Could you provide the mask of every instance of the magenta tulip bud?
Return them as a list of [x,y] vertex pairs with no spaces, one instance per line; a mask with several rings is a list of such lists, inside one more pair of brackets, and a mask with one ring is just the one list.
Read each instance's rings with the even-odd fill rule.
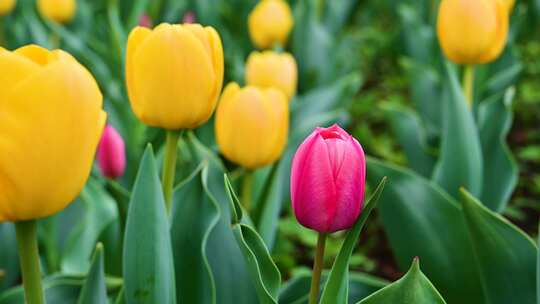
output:
[[187,11],[183,17],[183,23],[195,23],[195,16],[194,12],[190,11]]
[[153,23],[151,19],[148,15],[145,14],[141,16],[139,20],[139,26],[148,28],[152,28]]
[[104,130],[97,150],[97,159],[102,175],[109,178],[114,179],[123,176],[126,164],[125,147],[123,139],[120,135],[111,125],[107,125]]
[[318,128],[310,135],[304,141],[297,150],[292,163],[291,182],[291,194],[292,206],[296,217],[300,224],[322,233],[329,233],[350,228],[354,224],[361,212],[364,200],[366,165],[364,152],[358,141],[337,125],[326,128]]

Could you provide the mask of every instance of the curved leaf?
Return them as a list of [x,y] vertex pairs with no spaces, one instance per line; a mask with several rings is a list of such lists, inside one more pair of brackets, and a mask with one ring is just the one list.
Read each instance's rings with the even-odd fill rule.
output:
[[19,267],[19,258],[17,249],[17,245],[14,226],[12,223],[2,223],[0,226],[0,242],[1,246],[0,253],[0,272],[3,272],[0,276],[0,291],[10,287],[15,284],[19,277],[20,268]]
[[373,209],[377,206],[379,198],[384,188],[387,179],[384,176],[371,196],[366,202],[360,216],[352,228],[348,232],[343,244],[338,255],[335,260],[324,288],[321,298],[320,303],[325,304],[347,303],[348,299],[349,262],[352,253],[357,243],[362,228]]
[[151,146],[148,146],[141,161],[138,174],[134,185],[128,213],[124,243],[124,249],[123,270],[125,282],[125,295],[127,303],[176,303],[175,286],[175,277],[168,218],[166,214],[163,195]]
[[371,185],[375,183],[382,177],[387,175],[389,182],[380,200],[379,212],[385,231],[398,263],[402,269],[406,269],[413,258],[417,256],[422,259],[423,270],[444,297],[450,303],[486,303],[479,277],[478,270],[472,257],[473,251],[459,204],[450,196],[434,183],[407,169],[379,161],[368,157],[368,173],[367,178]]
[[481,197],[482,202],[493,211],[498,212],[502,212],[505,208],[515,188],[518,178],[518,169],[513,156],[506,142],[506,138],[510,129],[513,120],[511,106],[514,93],[514,89],[509,89],[504,96],[497,96],[481,103],[478,108],[478,122],[483,154],[484,163],[489,165],[484,166],[484,172],[483,189]]
[[98,243],[96,248],[91,266],[85,283],[83,286],[79,297],[78,304],[108,304],[104,270],[103,247],[102,243]]
[[399,280],[385,287],[359,302],[359,304],[393,304],[397,303],[404,304],[444,304],[446,303],[434,286],[425,275],[421,272],[419,264],[419,259],[415,258],[408,272]]
[[444,118],[441,149],[441,155],[435,169],[433,179],[449,193],[457,198],[460,187],[465,187],[475,195],[479,195],[482,190],[482,181],[483,165],[481,148],[476,126],[471,111],[468,107],[457,80],[456,72],[448,64],[446,65],[449,83],[448,93],[444,99]]
[[468,192],[462,189],[461,193],[463,198],[463,213],[471,239],[477,264],[480,270],[482,286],[486,292],[487,302],[493,304],[514,303],[527,304],[536,302],[536,278],[535,267],[538,250],[533,240],[518,228],[499,215],[488,209]]
[[227,176],[225,174],[224,181],[230,202],[231,210],[231,226],[237,242],[243,254],[254,281],[260,303],[277,303],[277,298],[281,282],[281,275],[276,265],[272,259],[264,242],[254,229],[247,225],[239,223],[242,219],[242,208]]

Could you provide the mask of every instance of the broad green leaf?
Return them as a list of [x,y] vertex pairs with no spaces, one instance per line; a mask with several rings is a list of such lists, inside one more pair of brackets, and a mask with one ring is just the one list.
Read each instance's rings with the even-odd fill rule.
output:
[[104,270],[103,247],[102,243],[98,243],[95,250],[93,260],[85,282],[83,286],[77,304],[108,304]]
[[91,256],[99,237],[107,227],[117,219],[118,215],[116,204],[110,196],[97,181],[91,178],[81,193],[80,207],[82,208],[78,219],[73,229],[66,240],[65,247],[62,253],[61,266],[62,272],[66,274],[80,274],[88,272]]
[[456,72],[449,64],[446,65],[449,84],[447,98],[442,98],[444,118],[441,148],[441,154],[434,173],[433,178],[442,188],[455,197],[458,197],[459,187],[464,187],[476,195],[480,194],[482,190],[482,182],[483,164],[481,147],[477,129],[473,117],[472,112],[468,107],[464,96],[458,83]]
[[[180,301],[184,302],[184,295],[180,292],[189,292],[188,299],[194,299],[201,303],[212,303],[251,304],[257,302],[257,295],[241,251],[230,228],[231,215],[229,209],[229,201],[223,181],[224,168],[216,154],[200,143],[192,132],[188,132],[184,146],[187,151],[192,163],[197,164],[203,163],[207,164],[205,170],[183,186],[175,194],[175,200],[173,210],[174,218],[172,232],[175,255],[176,271],[183,285],[178,289]],[[178,256],[186,256],[187,260],[178,260]],[[189,276],[182,277],[184,273],[189,273]],[[196,282],[187,282],[191,280]]]
[[14,226],[12,223],[2,223],[0,226],[0,271],[3,273],[0,277],[0,292],[5,289],[10,287],[18,281],[20,269],[19,266],[19,258],[17,248],[17,244]]
[[247,265],[255,285],[260,303],[276,303],[281,282],[281,275],[269,252],[264,242],[254,229],[247,225],[241,223],[243,213],[241,205],[227,176],[225,174],[224,181],[230,202],[231,218],[231,227],[239,247],[243,254]]
[[326,25],[333,34],[338,33],[342,28],[354,10],[353,9],[357,2],[353,0],[343,0],[341,1],[325,1],[320,4],[325,6],[323,8],[325,17],[324,20]]
[[429,280],[422,272],[419,265],[419,259],[415,258],[408,272],[399,280],[385,287],[359,302],[361,304],[393,304],[397,303],[406,304],[444,304],[446,303],[437,290]]
[[124,243],[124,249],[123,270],[125,282],[125,295],[127,303],[176,303],[174,266],[169,227],[169,221],[166,214],[163,195],[151,146],[148,146],[141,161],[139,172],[134,185],[128,213]]
[[432,150],[430,154],[426,136],[427,137],[425,129],[417,115],[414,113],[408,110],[395,107],[387,108],[386,110],[389,116],[393,131],[404,150],[411,168],[423,176],[427,177],[431,176],[435,161]]
[[[280,304],[307,304],[309,295],[311,280],[311,270],[305,270],[296,274],[285,284],[280,292],[279,301]],[[350,304],[355,303],[383,287],[387,285],[387,281],[363,273],[351,272],[349,275],[349,299],[348,303]],[[323,273],[321,280],[323,284],[326,280],[328,273]]]
[[[83,275],[53,275],[43,279],[43,286],[46,302],[50,304],[70,304],[77,303],[81,289],[86,279]],[[24,304],[24,290],[22,286],[20,286],[7,290],[0,294],[0,304]],[[122,287],[122,279],[107,277],[105,280],[108,292],[116,292]]]
[[476,199],[468,192],[462,189],[463,214],[474,249],[474,262],[480,270],[481,282],[486,293],[487,303],[497,304],[510,303],[531,304],[536,303],[536,278],[535,267],[538,250],[533,240],[518,228],[499,215],[490,210]]
[[368,171],[367,178],[372,186],[384,176],[388,177],[389,182],[380,199],[379,213],[384,229],[399,265],[401,269],[407,269],[411,260],[417,256],[422,260],[423,270],[444,297],[450,303],[485,303],[484,293],[480,281],[477,266],[472,258],[473,251],[459,203],[446,193],[437,185],[410,170],[376,160],[368,157]]
[[499,213],[504,210],[515,188],[518,178],[518,169],[514,158],[506,142],[506,138],[510,129],[513,120],[511,106],[514,93],[514,89],[509,89],[504,96],[500,95],[485,101],[480,104],[478,108],[478,124],[483,153],[484,163],[489,165],[484,166],[483,178],[483,189],[481,197],[482,202],[492,210]]
[[360,216],[357,220],[353,227],[349,230],[339,253],[335,260],[324,288],[322,292],[320,303],[323,304],[345,304],[348,300],[349,263],[350,258],[358,240],[361,230],[372,211],[378,205],[378,200],[384,188],[386,182],[386,178],[382,178],[382,179],[371,196],[366,202]]
[[204,185],[207,181],[208,171],[208,163],[204,161],[202,171],[196,169],[197,174],[184,182],[175,193],[171,231],[175,268],[175,273],[177,274],[176,285],[178,296],[178,302],[195,303],[215,303],[216,299],[214,280],[207,257],[206,248],[209,234],[219,219],[219,213],[217,205],[209,198]]

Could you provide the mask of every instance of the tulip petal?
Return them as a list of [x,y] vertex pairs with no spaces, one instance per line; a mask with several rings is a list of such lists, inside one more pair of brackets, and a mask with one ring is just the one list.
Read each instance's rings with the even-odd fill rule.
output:
[[69,60],[59,60],[48,65],[27,79],[7,96],[10,102],[0,104],[0,215],[9,220],[24,220],[48,216],[59,211],[72,201],[81,190],[90,172],[92,162],[99,138],[105,122],[106,114],[101,110],[102,97],[97,84],[88,71],[78,64]]
[[130,32],[128,39],[126,57],[126,75],[127,89],[130,101],[132,106],[135,113],[142,113],[144,107],[142,105],[142,101],[138,99],[137,89],[136,89],[133,78],[134,55],[137,51],[142,42],[147,39],[147,37],[153,32],[149,29],[144,27],[136,27]]
[[511,5],[501,0],[494,0],[494,4],[496,9],[497,21],[497,28],[495,38],[492,42],[491,46],[479,59],[479,63],[487,63],[492,61],[498,57],[504,49],[506,45],[508,36],[509,26],[509,16],[510,12],[507,7],[507,5]]
[[2,88],[0,91],[0,105],[5,102],[7,96],[15,86],[39,70],[40,66],[27,58],[7,51],[0,51],[0,72],[0,87]]

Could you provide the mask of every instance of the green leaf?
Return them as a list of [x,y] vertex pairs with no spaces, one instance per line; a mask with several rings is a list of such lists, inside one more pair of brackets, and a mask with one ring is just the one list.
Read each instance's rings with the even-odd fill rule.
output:
[[[540,304],[540,249],[537,254],[537,260],[536,279],[536,290],[537,300],[537,304]],[[540,224],[539,226],[539,230],[537,247],[540,246]]]
[[367,179],[372,185],[379,181],[383,176],[388,176],[389,182],[380,199],[379,213],[384,229],[399,265],[401,269],[407,269],[411,260],[418,255],[422,260],[423,270],[426,274],[449,303],[486,303],[480,281],[477,267],[472,259],[473,251],[459,204],[436,184],[424,178],[410,170],[376,160],[368,157],[368,169]]
[[103,245],[100,243],[98,243],[95,251],[91,267],[88,274],[85,284],[83,285],[79,299],[77,303],[80,304],[106,304],[108,303],[106,286],[105,281],[104,267],[103,250]]
[[247,225],[240,223],[242,219],[242,207],[226,174],[224,180],[231,207],[231,227],[238,245],[242,252],[252,276],[260,303],[276,303],[281,282],[281,275],[276,265],[272,259],[264,242],[254,229]]
[[482,190],[482,182],[483,164],[481,147],[477,129],[471,111],[468,107],[457,80],[457,76],[455,70],[448,64],[446,65],[449,85],[449,94],[443,100],[444,104],[443,108],[444,118],[441,148],[441,155],[435,169],[433,179],[449,193],[455,197],[458,197],[459,188],[464,187],[476,195],[480,194]]
[[511,106],[514,93],[514,89],[509,89],[504,96],[497,96],[481,103],[478,108],[478,122],[483,155],[484,163],[489,165],[484,166],[483,178],[483,189],[481,197],[482,202],[493,211],[500,213],[505,209],[518,181],[518,169],[514,158],[506,142],[506,138],[512,124],[512,111]]
[[406,304],[444,304],[446,303],[434,286],[422,272],[419,265],[419,259],[415,258],[408,272],[399,280],[385,287],[359,302],[361,304],[393,304],[397,303]]
[[81,200],[80,205],[82,209],[78,221],[66,240],[65,248],[62,253],[61,268],[63,273],[68,274],[78,274],[87,273],[90,266],[90,259],[94,248],[99,237],[106,228],[117,219],[118,215],[116,204],[112,198],[95,179],[90,178],[87,183],[81,194]]
[[128,213],[124,244],[124,257],[123,268],[125,283],[125,295],[127,303],[176,303],[175,286],[175,277],[168,218],[166,214],[163,195],[151,146],[148,146],[143,156],[133,190]]
[[348,297],[349,263],[350,258],[358,240],[362,228],[374,208],[377,206],[378,200],[384,188],[386,181],[385,176],[379,183],[379,184],[371,196],[366,202],[360,216],[352,228],[348,232],[345,240],[338,255],[335,260],[328,278],[322,293],[320,303],[323,304],[347,303]]
[[[309,295],[311,280],[311,270],[305,270],[296,274],[285,284],[280,292],[279,301],[280,304],[307,304]],[[350,272],[348,286],[349,294],[349,303],[355,303],[383,287],[389,283],[384,280],[362,273],[354,272]],[[328,273],[324,273],[321,279],[323,284],[327,280]]]
[[18,281],[20,269],[19,266],[19,258],[17,249],[17,245],[14,226],[12,223],[2,223],[0,226],[0,244],[2,244],[0,252],[0,270],[3,274],[0,278],[0,291],[10,287]]
[[486,293],[488,303],[498,304],[509,303],[531,304],[536,302],[536,278],[535,267],[538,250],[533,240],[518,228],[499,215],[491,211],[476,199],[468,192],[462,189],[463,213],[474,250],[475,263],[480,270],[482,285]]
[[394,107],[387,107],[386,110],[388,112],[393,131],[404,150],[411,168],[423,176],[427,177],[431,176],[435,161],[433,154],[428,151],[427,137],[426,132],[418,116],[411,111]]

